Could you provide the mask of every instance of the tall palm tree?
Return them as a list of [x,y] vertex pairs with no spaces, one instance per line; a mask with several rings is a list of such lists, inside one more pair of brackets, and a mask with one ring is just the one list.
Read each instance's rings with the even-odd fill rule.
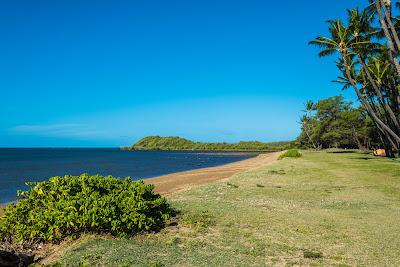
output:
[[[330,37],[319,36],[314,40],[310,41],[310,44],[319,46],[321,49],[318,56],[323,56],[332,55],[336,53],[339,53],[343,67],[344,74],[355,91],[362,104],[372,119],[378,127],[389,139],[393,139],[397,143],[396,148],[398,148],[398,144],[400,144],[400,136],[392,129],[380,119],[367,99],[362,93],[358,87],[357,72],[354,66],[354,59],[360,46],[366,46],[370,44],[369,39],[363,39],[369,36],[364,35],[362,31],[355,33],[355,25],[348,26],[346,27],[340,19],[336,20],[332,20],[328,21],[329,26],[328,29],[330,33]],[[363,28],[357,28],[361,30]]]
[[[389,120],[394,126],[396,130],[395,132],[399,134],[400,132],[400,122],[392,108],[384,96],[384,87],[380,86],[378,82],[373,77],[365,61],[373,56],[381,45],[381,44],[371,41],[372,37],[376,36],[377,30],[372,25],[374,18],[374,13],[370,6],[359,13],[358,7],[348,11],[349,25],[350,32],[354,39],[357,43],[352,48],[354,52],[357,56],[361,71],[366,75],[369,85],[374,91],[379,100],[379,102],[385,110]],[[381,62],[374,59],[375,67]],[[380,70],[375,68],[376,72]]]

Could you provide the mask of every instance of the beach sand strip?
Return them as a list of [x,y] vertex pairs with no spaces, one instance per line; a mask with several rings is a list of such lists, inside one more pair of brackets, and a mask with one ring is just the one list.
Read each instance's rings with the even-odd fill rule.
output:
[[214,181],[226,179],[237,173],[261,167],[261,166],[268,165],[276,161],[282,152],[274,152],[272,153],[264,153],[252,158],[236,162],[214,167],[210,167],[175,173],[174,173],[153,178],[144,179],[145,183],[150,183],[155,185],[155,190],[162,194],[168,194],[179,191],[186,190],[194,186]]

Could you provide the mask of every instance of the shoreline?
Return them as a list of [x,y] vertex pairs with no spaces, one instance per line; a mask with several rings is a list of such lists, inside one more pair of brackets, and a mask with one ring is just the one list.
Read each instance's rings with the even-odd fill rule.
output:
[[254,169],[266,165],[268,165],[276,161],[282,152],[283,151],[267,153],[262,153],[254,157],[235,162],[213,167],[209,167],[174,173],[160,176],[152,178],[144,179],[144,182],[154,184],[155,189],[158,193],[166,195],[191,188],[191,187],[211,182],[226,179],[238,173]]
[[[275,162],[278,158],[282,151],[266,153],[261,153],[254,157],[214,167],[209,167],[173,173],[155,177],[143,179],[144,182],[154,184],[156,192],[166,195],[176,192],[189,189],[193,186],[204,184],[214,181],[226,179],[237,173],[250,170],[256,168]],[[2,215],[6,206],[11,203],[4,203],[0,204],[0,216]]]

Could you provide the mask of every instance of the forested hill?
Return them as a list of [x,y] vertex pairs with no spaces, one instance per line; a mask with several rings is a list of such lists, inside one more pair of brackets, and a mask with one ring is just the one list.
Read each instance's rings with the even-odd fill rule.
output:
[[125,147],[122,149],[133,150],[191,150],[226,151],[268,151],[283,150],[288,148],[291,146],[291,142],[276,142],[266,143],[255,141],[249,141],[245,142],[243,141],[236,143],[217,143],[195,142],[179,137],[167,137],[153,136],[149,136],[140,140],[130,147]]

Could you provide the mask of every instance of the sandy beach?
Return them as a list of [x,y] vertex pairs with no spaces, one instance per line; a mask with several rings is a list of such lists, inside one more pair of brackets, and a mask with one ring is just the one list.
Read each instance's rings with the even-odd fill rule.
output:
[[181,172],[165,175],[158,177],[146,179],[144,181],[155,185],[155,190],[162,194],[169,194],[178,191],[185,190],[197,185],[228,178],[237,173],[253,169],[270,164],[277,160],[279,156],[282,152],[274,152],[272,153],[267,153],[261,154],[253,158],[248,159],[224,165]]

